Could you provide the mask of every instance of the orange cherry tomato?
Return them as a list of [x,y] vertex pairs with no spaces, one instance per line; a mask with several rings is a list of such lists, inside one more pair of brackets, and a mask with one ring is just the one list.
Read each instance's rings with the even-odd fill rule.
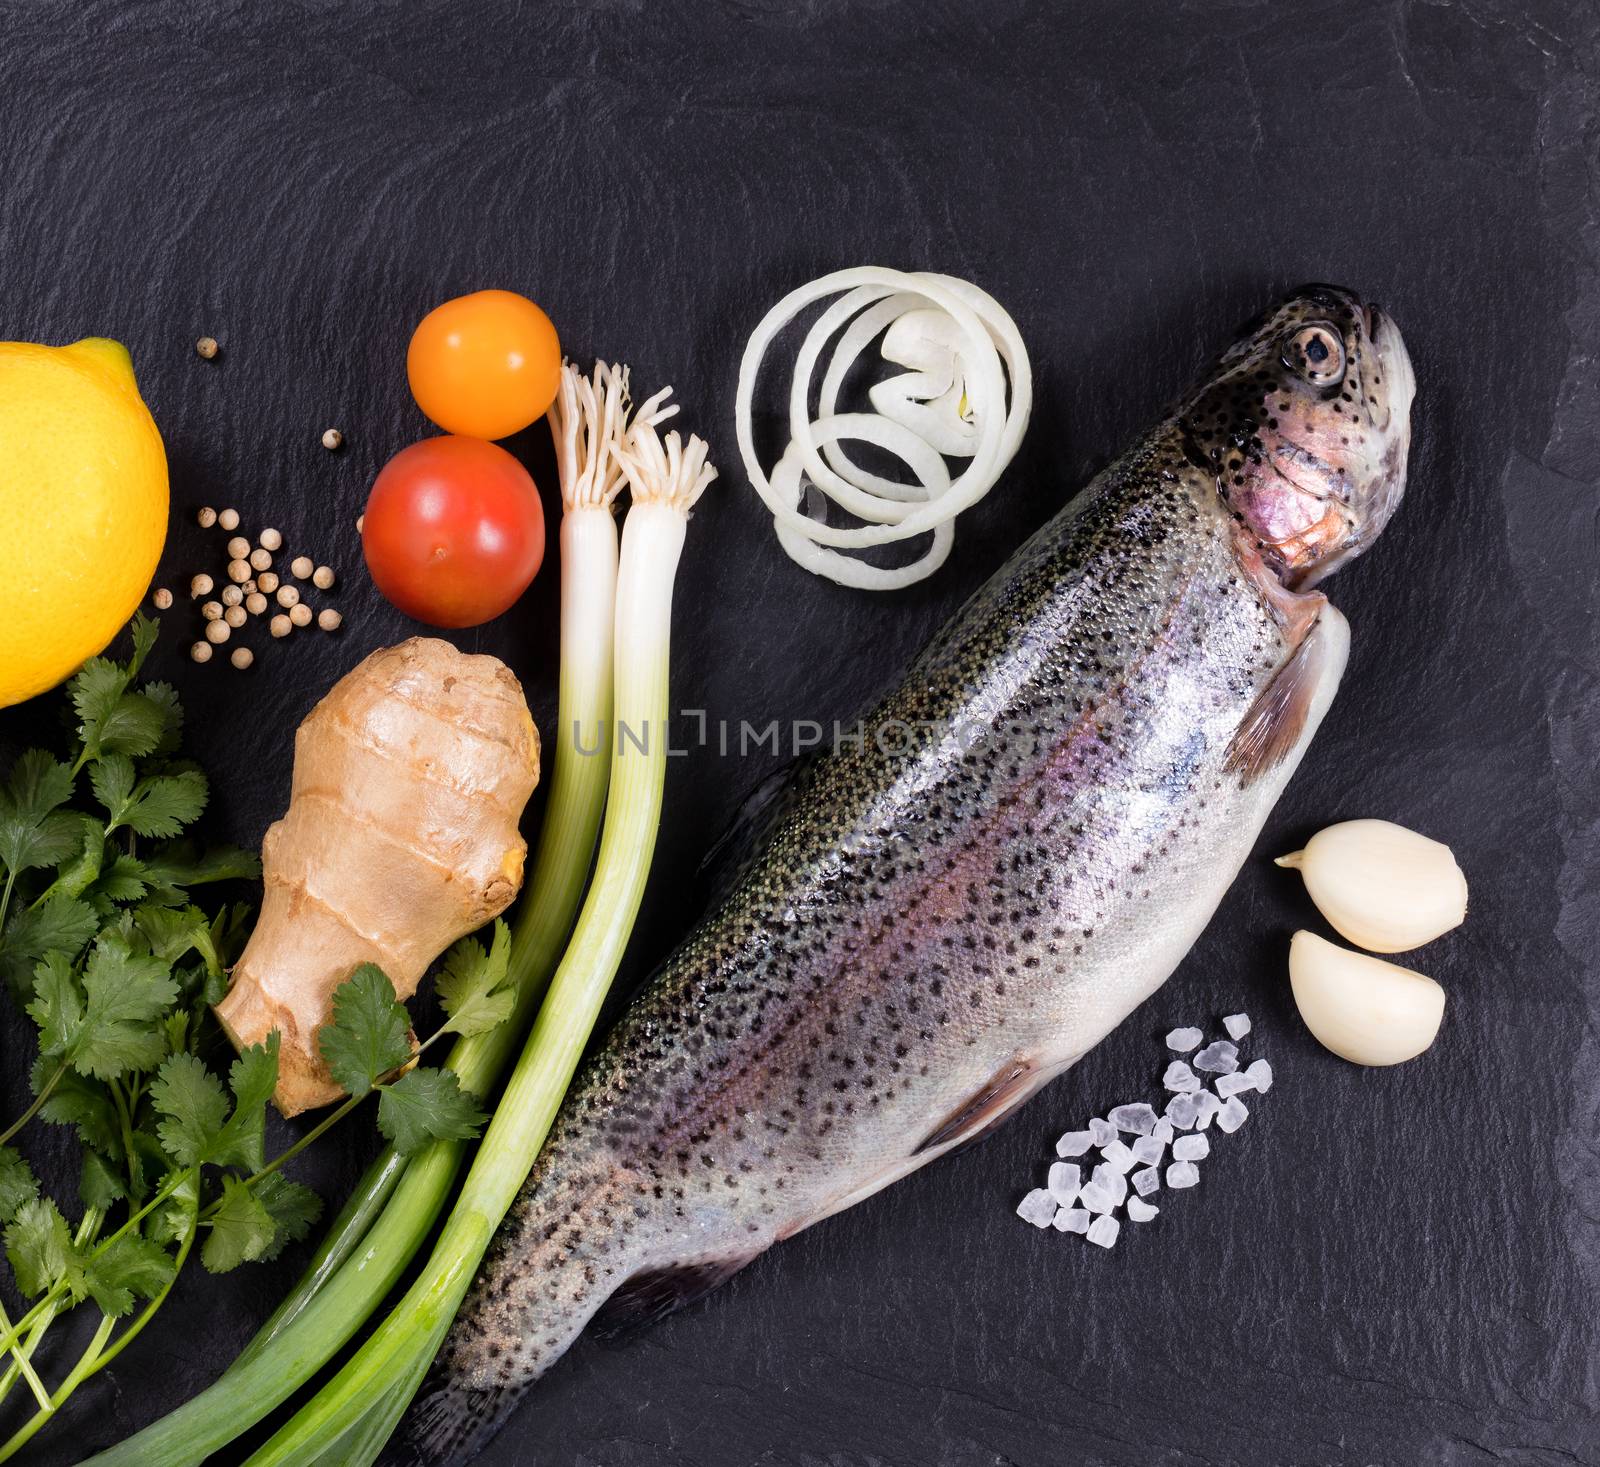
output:
[[433,626],[452,628],[476,626],[506,612],[523,593],[541,566],[545,540],[543,511],[534,482],[522,465],[504,449],[476,437],[427,438],[397,453],[377,476],[366,506],[362,531],[365,560],[379,590],[403,613]]
[[447,301],[430,312],[416,328],[408,348],[407,367],[411,389],[422,412],[447,433],[496,440],[523,430],[547,412],[557,392],[561,355],[557,333],[547,314],[528,298],[503,290],[484,290]]

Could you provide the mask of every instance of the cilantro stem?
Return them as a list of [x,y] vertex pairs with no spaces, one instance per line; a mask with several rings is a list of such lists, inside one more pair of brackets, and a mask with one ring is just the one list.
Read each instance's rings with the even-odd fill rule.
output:
[[0,932],[3,932],[7,913],[16,881],[17,873],[8,868],[7,877],[3,891],[0,895]]
[[80,1378],[80,1382],[111,1363],[122,1350],[135,1339],[166,1300],[181,1273],[198,1234],[198,1216],[196,1208],[191,1208],[189,1223],[174,1260],[174,1268],[168,1281],[110,1347],[100,1354]]
[[36,1096],[33,1101],[11,1126],[0,1134],[0,1146],[9,1141],[36,1115],[65,1074],[68,1067],[66,1063],[62,1062]]
[[52,1417],[76,1387],[99,1367],[98,1362],[106,1341],[115,1325],[115,1320],[110,1316],[103,1316],[99,1327],[80,1358],[49,1400],[46,1406],[42,1407],[0,1447],[0,1463],[10,1460]]
[[[20,1343],[21,1354],[0,1379],[0,1401],[4,1400],[27,1362],[39,1345],[58,1311],[57,1306],[53,1305],[31,1324],[28,1334],[28,1338]],[[80,1249],[96,1237],[104,1221],[104,1210],[97,1208],[87,1208],[84,1213],[74,1237],[74,1245]],[[5,1312],[0,1307],[0,1318]]]
[[[50,1402],[48,1393],[33,1367],[30,1358],[32,1347],[18,1339],[13,1341],[11,1352],[14,1363],[8,1373],[8,1379],[13,1378],[15,1373],[20,1372],[32,1391],[41,1408],[49,1408]],[[10,1328],[9,1314],[0,1300],[0,1327]]]

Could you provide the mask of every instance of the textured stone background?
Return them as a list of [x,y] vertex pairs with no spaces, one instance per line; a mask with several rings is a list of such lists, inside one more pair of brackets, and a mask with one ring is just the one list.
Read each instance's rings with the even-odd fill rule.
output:
[[[1420,959],[1452,992],[1444,1035],[1426,1059],[1392,1073],[1361,1073],[1317,1049],[1294,1018],[1283,967],[1289,931],[1315,918],[1292,879],[1254,861],[1175,980],[997,1138],[780,1247],[707,1302],[614,1349],[586,1342],[543,1383],[485,1461],[582,1467],[967,1467],[971,1464],[1520,1464],[1600,1461],[1599,1341],[1600,809],[1594,791],[1600,708],[1596,16],[1587,4],[1430,0],[1326,4],[773,0],[459,5],[0,0],[0,336],[58,341],[101,332],[128,342],[171,453],[176,518],[162,577],[175,586],[221,545],[194,528],[194,506],[229,503],[342,569],[343,634],[263,647],[253,674],[187,663],[188,603],[159,661],[184,692],[196,750],[215,777],[214,831],[253,843],[286,800],[291,728],[332,680],[367,651],[413,631],[365,583],[352,524],[377,466],[427,428],[406,394],[402,355],[413,322],[444,296],[492,283],[545,303],[575,358],[622,357],[645,389],[669,380],[725,472],[693,526],[675,621],[674,696],[716,718],[848,717],[1015,544],[1159,411],[1242,319],[1300,280],[1336,279],[1377,297],[1403,324],[1420,379],[1410,500],[1378,548],[1330,586],[1356,631],[1347,687],[1261,843],[1264,859],[1336,817],[1383,814],[1452,842],[1473,884],[1471,921]],[[880,600],[822,585],[784,561],[737,467],[731,409],[742,341],[768,303],[819,271],[869,261],[970,276],[1010,307],[1034,354],[1039,404],[1019,461],[930,584]],[[1022,1226],[1009,1209],[1043,1169],[1055,1133],[1157,1082],[1164,1029],[1244,1007],[1282,1081],[1189,1192],[1108,1255]],[[214,1281],[195,1272],[154,1329],[77,1399],[29,1460],[65,1464],[160,1414],[218,1371],[289,1283],[304,1254]],[[702,752],[673,766],[661,855],[624,988],[685,929],[691,868],[767,765]],[[554,566],[510,617],[460,640],[509,659],[544,721],[554,706]],[[336,1193],[366,1154],[357,1126],[308,1169]],[[0,1113],[18,1108],[27,1040],[6,1014]],[[70,1147],[46,1129],[31,1135],[34,1160],[70,1175]],[[550,451],[540,428],[513,444],[549,489]],[[25,736],[30,714],[0,719],[0,744]],[[190,350],[203,331],[225,346],[211,365]],[[350,440],[337,456],[316,443],[331,423]]]

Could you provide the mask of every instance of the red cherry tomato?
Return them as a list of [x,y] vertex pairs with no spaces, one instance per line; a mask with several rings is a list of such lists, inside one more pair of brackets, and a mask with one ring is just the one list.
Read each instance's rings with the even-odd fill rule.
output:
[[475,626],[505,613],[521,596],[541,566],[545,539],[542,507],[532,478],[512,455],[495,445],[475,438],[447,436],[422,440],[396,454],[376,477],[366,508],[362,534],[367,565],[380,591],[403,613],[433,626],[452,628]]

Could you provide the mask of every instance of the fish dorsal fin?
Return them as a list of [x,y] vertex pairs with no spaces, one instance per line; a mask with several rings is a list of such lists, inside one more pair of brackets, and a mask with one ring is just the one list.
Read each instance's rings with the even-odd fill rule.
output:
[[1318,623],[1313,621],[1287,662],[1276,671],[1248,709],[1229,744],[1223,767],[1241,775],[1244,786],[1250,785],[1281,762],[1299,743],[1313,702],[1327,669],[1328,641],[1317,633]]
[[675,1264],[642,1271],[625,1280],[601,1308],[596,1317],[596,1328],[603,1334],[614,1336],[630,1333],[704,1297],[725,1282],[757,1256],[761,1250],[730,1257]]
[[817,756],[807,753],[763,777],[743,800],[725,831],[710,849],[697,870],[697,880],[707,911],[716,906],[728,895],[764,851],[778,825],[795,804],[796,792]]
[[980,1138],[1006,1118],[1012,1110],[1049,1079],[1054,1070],[1045,1070],[1032,1060],[1017,1058],[1008,1062],[975,1092],[953,1110],[913,1149],[912,1156],[956,1143],[967,1144]]

